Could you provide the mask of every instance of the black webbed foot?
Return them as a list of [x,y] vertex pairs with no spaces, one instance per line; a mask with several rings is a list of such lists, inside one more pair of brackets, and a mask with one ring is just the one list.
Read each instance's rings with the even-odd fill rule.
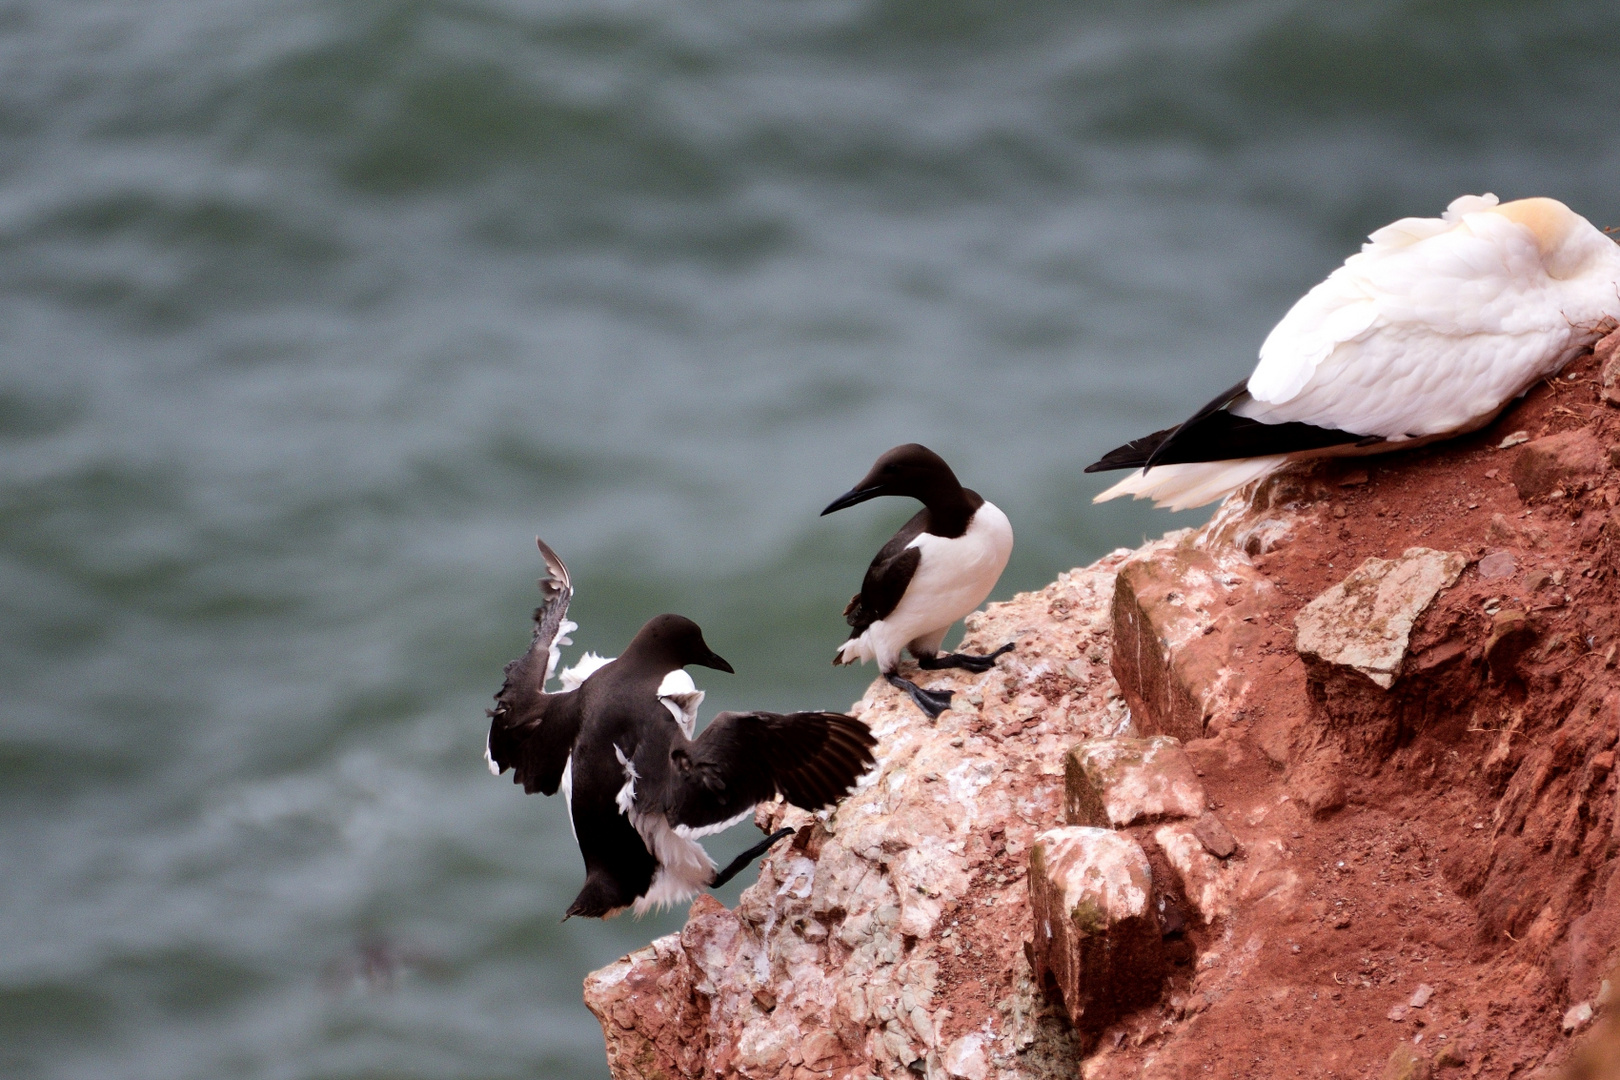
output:
[[1007,643],[990,654],[981,656],[959,653],[952,653],[942,656],[922,657],[918,658],[918,665],[925,670],[936,670],[955,667],[979,674],[993,667],[997,658],[1013,649],[1014,643]]
[[930,719],[935,719],[944,711],[950,707],[953,692],[948,690],[934,691],[924,690],[912,682],[894,673],[888,673],[884,677],[890,684],[904,691]]
[[724,885],[753,861],[764,854],[778,841],[794,834],[795,828],[783,828],[771,834],[764,840],[740,854],[724,868],[720,870],[709,884],[709,889],[716,889]]

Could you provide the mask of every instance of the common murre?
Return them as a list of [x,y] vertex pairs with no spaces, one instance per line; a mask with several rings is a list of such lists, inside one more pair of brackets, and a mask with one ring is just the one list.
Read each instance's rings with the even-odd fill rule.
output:
[[562,675],[567,690],[545,693],[568,632],[578,627],[565,618],[573,592],[566,567],[549,547],[536,538],[549,575],[539,582],[543,598],[529,651],[507,665],[491,716],[485,759],[496,776],[510,768],[526,792],[565,793],[574,834],[587,868],[586,883],[564,916],[608,917],[631,905],[637,914],[688,899],[704,888],[720,886],[793,830],[781,829],[719,870],[697,840],[744,821],[756,805],[778,795],[809,811],[832,805],[872,767],[874,739],[865,723],[839,713],[720,712],[694,739],[693,728],[702,695],[683,668],[692,663],[731,673],[732,667],[708,647],[697,624],[676,614],[649,619],[618,659],[590,656]]
[[1490,423],[1506,404],[1595,342],[1602,317],[1620,315],[1620,246],[1556,199],[1531,198],[1501,204],[1491,194],[1456,198],[1440,218],[1403,218],[1372,233],[1363,248],[1298,301],[1267,336],[1252,374],[1208,403],[1185,422],[1119,446],[1085,471],[1138,470],[1094,498],[1098,502],[1129,494],[1176,510],[1218,499],[1300,457],[1390,452],[1474,431]]
[[1011,554],[1014,533],[1003,511],[962,485],[943,458],[915,442],[896,447],[883,454],[861,481],[822,510],[823,516],[881,495],[915,497],[925,505],[881,549],[868,568],[860,590],[843,613],[853,632],[834,657],[835,665],[875,659],[886,680],[904,691],[931,719],[950,706],[951,691],[926,691],[897,673],[902,650],[909,650],[924,670],[958,667],[977,672],[988,670],[998,656],[1014,648],[1011,642],[987,655],[937,654],[951,625],[977,608],[994,588]]

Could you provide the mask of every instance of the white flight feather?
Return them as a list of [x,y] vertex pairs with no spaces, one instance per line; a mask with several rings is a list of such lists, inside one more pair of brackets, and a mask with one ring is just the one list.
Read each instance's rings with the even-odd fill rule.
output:
[[1013,546],[1013,531],[1004,513],[987,500],[975,512],[964,535],[952,539],[921,532],[908,546],[922,552],[916,569],[895,609],[839,648],[838,663],[875,660],[883,673],[893,672],[897,666],[901,651],[914,643],[924,654],[937,651],[951,625],[977,608],[992,591],[1006,565]]
[[[1232,413],[1267,423],[1299,422],[1384,439],[1387,444],[1463,433],[1488,424],[1509,401],[1561,367],[1597,339],[1596,324],[1606,315],[1620,314],[1620,248],[1580,216],[1554,200],[1534,199],[1502,204],[1490,194],[1456,198],[1439,219],[1404,218],[1372,233],[1366,245],[1296,303],[1268,335],[1246,387],[1251,398],[1232,407]],[[1132,474],[1095,498],[1099,502],[1127,494],[1179,509],[1210,502],[1279,467],[1288,456],[1167,465]]]

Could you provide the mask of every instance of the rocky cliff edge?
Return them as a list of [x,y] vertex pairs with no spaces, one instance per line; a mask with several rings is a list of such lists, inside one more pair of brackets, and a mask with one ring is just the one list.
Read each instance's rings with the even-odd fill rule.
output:
[[1330,1077],[1519,1077],[1603,1067],[1600,1042],[1575,1050],[1606,1009],[1620,932],[1615,746],[1620,733],[1620,513],[1620,333],[1473,436],[1423,451],[1295,467],[1231,498],[1206,526],[1120,552],[969,618],[964,648],[1017,647],[989,674],[929,673],[956,691],[956,706],[933,723],[881,681],[853,709],[880,735],[879,770],[833,812],[812,816],[777,804],[759,812],[761,827],[795,826],[732,911],[702,896],[684,928],[587,977],[585,1001],[601,1021],[614,1078],[762,1078]]

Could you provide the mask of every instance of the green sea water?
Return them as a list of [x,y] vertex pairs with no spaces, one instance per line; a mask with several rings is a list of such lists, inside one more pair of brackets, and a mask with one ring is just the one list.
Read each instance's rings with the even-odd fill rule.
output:
[[[1611,2],[1042,2],[1038,0],[0,0],[0,1075],[25,1080],[605,1078],[599,1029],[579,1001],[582,974],[680,925],[682,915],[558,923],[583,876],[560,800],[528,796],[484,771],[484,707],[528,635],[540,533],[574,569],[578,647],[614,654],[648,615],[690,614],[739,673],[696,672],[712,707],[841,708],[860,695],[873,671],[829,666],[866,559],[914,507],[884,501],[817,518],[889,445],[922,440],[1010,515],[1018,540],[998,598],[1200,516],[1088,501],[1107,481],[1081,469],[1115,444],[1175,421],[1247,372],[1270,324],[1377,226],[1469,192],[1559,196],[1601,226],[1620,224],[1619,9]],[[709,845],[725,857],[754,840],[743,827]]]

